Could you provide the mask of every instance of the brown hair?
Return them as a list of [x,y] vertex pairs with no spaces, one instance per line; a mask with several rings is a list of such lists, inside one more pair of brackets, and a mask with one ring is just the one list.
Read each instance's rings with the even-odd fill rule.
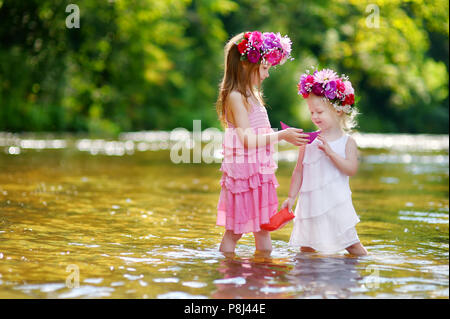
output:
[[244,103],[247,108],[249,107],[248,98],[252,95],[264,106],[262,96],[261,89],[259,86],[258,88],[256,96],[253,87],[252,80],[255,76],[259,79],[260,74],[259,71],[260,63],[252,63],[240,60],[241,56],[237,47],[236,42],[240,41],[244,35],[244,31],[230,39],[224,48],[224,73],[223,78],[219,86],[219,92],[216,104],[216,111],[223,127],[226,128],[227,126],[226,116],[227,112],[227,99],[230,93],[234,90],[242,94],[244,98]]

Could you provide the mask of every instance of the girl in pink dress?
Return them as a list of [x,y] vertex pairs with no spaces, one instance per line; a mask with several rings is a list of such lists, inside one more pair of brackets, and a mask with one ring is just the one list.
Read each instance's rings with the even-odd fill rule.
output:
[[278,200],[275,188],[279,186],[274,173],[277,166],[272,157],[274,151],[273,144],[283,139],[300,147],[308,142],[307,135],[301,133],[301,129],[291,128],[278,132],[272,131],[262,97],[260,85],[264,79],[268,77],[271,66],[284,63],[290,56],[290,41],[288,37],[282,37],[278,34],[255,31],[238,34],[225,45],[225,69],[216,106],[218,115],[225,129],[223,148],[224,157],[220,169],[223,173],[220,183],[221,191],[218,204],[217,225],[225,227],[225,232],[219,250],[225,253],[233,253],[237,242],[244,233],[254,232],[256,251],[265,252],[272,250],[270,234],[259,227],[268,222],[278,209]]

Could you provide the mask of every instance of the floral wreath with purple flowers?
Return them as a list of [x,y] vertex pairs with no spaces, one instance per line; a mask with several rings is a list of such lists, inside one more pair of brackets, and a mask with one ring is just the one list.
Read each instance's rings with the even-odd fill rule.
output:
[[322,97],[328,99],[336,110],[337,111],[342,111],[348,114],[352,112],[353,107],[355,103],[355,99],[354,90],[351,83],[346,75],[342,74],[340,78],[336,72],[330,69],[324,69],[319,71],[316,69],[311,75],[309,69],[307,72],[301,75],[298,85],[298,94],[306,98],[312,93],[319,97]]
[[281,37],[280,33],[266,32],[262,33],[258,31],[245,32],[243,39],[236,43],[238,50],[241,55],[241,61],[248,61],[252,63],[268,63],[274,66],[278,64],[284,64],[288,59],[292,60],[294,59],[290,56],[292,43],[288,36]]

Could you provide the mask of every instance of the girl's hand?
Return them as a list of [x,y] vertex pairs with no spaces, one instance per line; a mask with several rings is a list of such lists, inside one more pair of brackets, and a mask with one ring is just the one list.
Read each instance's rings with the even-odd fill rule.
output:
[[292,208],[295,203],[295,199],[293,198],[288,197],[283,203],[281,206],[281,209],[284,209],[286,206],[288,209],[288,211],[292,211]]
[[325,139],[325,138],[320,135],[319,134],[317,138],[323,143],[318,145],[318,148],[324,152],[327,156],[330,156],[334,152],[329,145]]
[[308,143],[309,141],[309,136],[306,134],[301,134],[304,130],[300,129],[289,127],[291,128],[286,128],[283,132],[284,134],[283,139],[292,144],[296,146],[302,146]]

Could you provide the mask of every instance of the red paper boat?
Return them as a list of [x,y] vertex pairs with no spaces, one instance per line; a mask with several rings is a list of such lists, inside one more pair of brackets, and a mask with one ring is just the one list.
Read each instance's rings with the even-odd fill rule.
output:
[[287,207],[285,207],[285,208],[276,213],[275,215],[271,217],[269,223],[267,224],[263,224],[261,225],[261,229],[268,231],[272,231],[280,229],[285,226],[288,222],[292,220],[295,216],[292,212],[289,212]]
[[[309,132],[301,132],[308,135],[309,135],[309,140],[308,144],[312,143],[317,136],[321,133],[320,129],[319,131]],[[281,126],[283,130],[290,127],[281,121],[280,122]]]

